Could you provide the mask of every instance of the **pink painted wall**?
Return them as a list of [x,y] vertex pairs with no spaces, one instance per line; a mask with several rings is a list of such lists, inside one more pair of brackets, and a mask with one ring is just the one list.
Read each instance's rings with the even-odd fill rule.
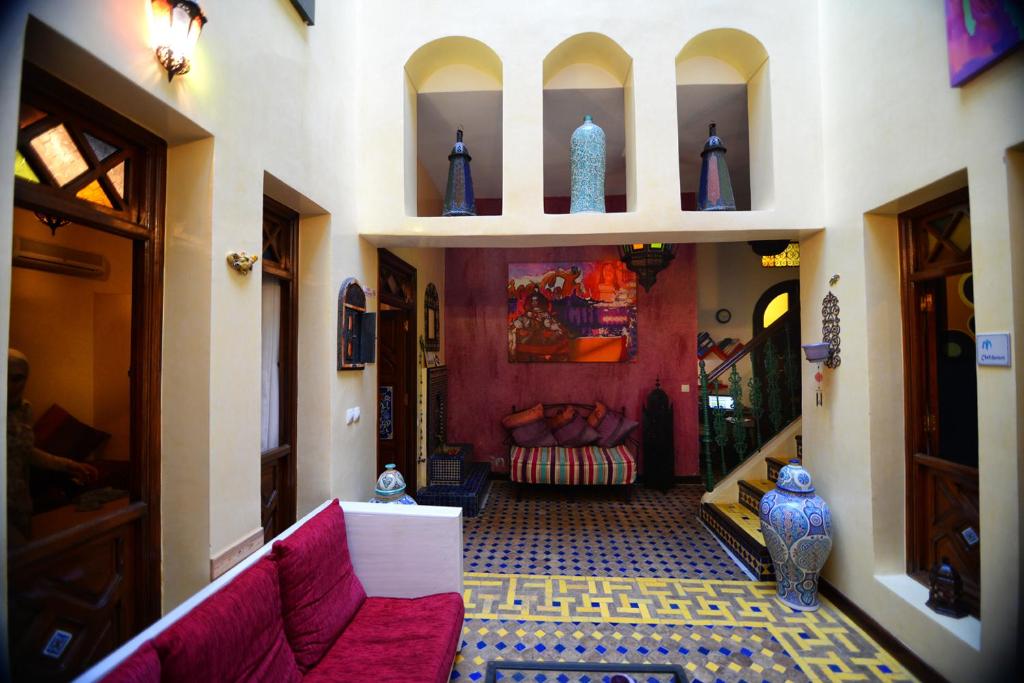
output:
[[[449,441],[474,443],[477,460],[503,459],[507,470],[507,452],[500,420],[514,405],[521,408],[539,402],[603,402],[615,408],[625,406],[628,416],[640,422],[643,401],[659,377],[675,408],[676,475],[698,475],[698,451],[696,340],[697,336],[695,246],[680,245],[675,260],[659,276],[649,294],[638,288],[638,357],[635,363],[611,364],[565,363],[509,363],[507,347],[506,296],[507,264],[511,262],[565,262],[617,258],[616,246],[512,249],[450,249],[446,250],[445,352],[449,370]],[[690,393],[681,393],[681,384],[690,384]]]

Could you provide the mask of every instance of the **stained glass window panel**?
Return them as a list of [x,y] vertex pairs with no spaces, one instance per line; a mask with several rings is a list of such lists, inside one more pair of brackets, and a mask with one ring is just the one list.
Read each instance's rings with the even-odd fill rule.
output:
[[91,202],[113,208],[109,199],[98,182],[95,180],[78,192],[76,196]]
[[19,128],[23,129],[32,124],[46,117],[46,113],[39,110],[29,105],[22,103],[21,105],[19,119]]
[[108,172],[108,177],[114,186],[121,198],[124,198],[124,189],[125,169],[127,162],[122,162]]
[[776,255],[762,256],[762,267],[799,267],[800,263],[800,251],[798,242],[791,242],[784,251]]
[[39,178],[29,165],[27,161],[20,151],[16,151],[15,170],[15,176],[36,183],[40,182]]
[[32,140],[30,144],[61,187],[86,171],[88,167],[84,159],[72,140],[65,126],[61,124],[41,134]]
[[94,152],[98,160],[102,161],[118,150],[116,147],[87,133],[82,133]]

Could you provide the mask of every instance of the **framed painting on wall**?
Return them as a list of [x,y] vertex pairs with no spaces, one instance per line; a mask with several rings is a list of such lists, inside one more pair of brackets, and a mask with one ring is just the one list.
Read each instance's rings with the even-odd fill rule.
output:
[[558,263],[509,263],[508,268],[507,295],[508,357],[510,362],[633,362],[637,355],[637,278],[618,258],[601,261]]
[[1020,0],[945,0],[950,83],[954,87],[959,87],[1010,53],[1024,42],[1024,11]]

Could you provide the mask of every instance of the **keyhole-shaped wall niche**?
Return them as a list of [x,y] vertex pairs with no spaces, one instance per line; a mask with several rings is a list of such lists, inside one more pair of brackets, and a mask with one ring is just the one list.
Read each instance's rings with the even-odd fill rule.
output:
[[544,213],[570,213],[570,178],[569,149],[571,134],[582,124],[585,115],[592,115],[594,123],[602,128],[606,137],[606,165],[605,202],[606,212],[620,212],[634,210],[636,202],[633,83],[632,59],[618,43],[600,33],[582,33],[568,38],[553,49],[546,57],[543,64],[544,184]]
[[405,197],[406,214],[410,216],[441,216],[449,168],[448,156],[456,140],[456,131],[461,126],[464,131],[464,142],[469,152],[477,215],[500,215],[502,196],[502,63],[497,54],[484,43],[468,37],[451,36],[435,40],[422,46],[411,55],[405,65],[406,94],[404,111]]
[[717,133],[727,150],[725,158],[731,178],[737,210],[760,210],[772,208],[774,190],[771,121],[771,103],[768,53],[760,42],[748,33],[734,29],[716,29],[699,34],[686,43],[676,60],[677,104],[681,206],[684,211],[697,209],[697,198],[701,167],[701,152],[708,137],[708,127],[711,122],[717,123]]

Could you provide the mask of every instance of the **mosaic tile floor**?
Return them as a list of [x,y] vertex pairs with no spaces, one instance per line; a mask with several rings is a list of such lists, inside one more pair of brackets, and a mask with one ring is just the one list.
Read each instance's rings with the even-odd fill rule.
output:
[[[827,600],[817,612],[795,612],[774,599],[773,583],[649,578],[505,575],[467,573],[465,584],[466,617],[462,649],[451,677],[452,681],[481,681],[488,660],[574,661],[682,664],[693,683],[748,681],[903,681],[914,680],[897,662]],[[510,674],[499,681],[602,681],[601,675],[528,673]]]
[[473,572],[576,575],[587,576],[631,576],[742,580],[747,578],[695,516],[703,489],[700,485],[677,485],[668,494],[637,487],[629,503],[602,489],[533,487],[525,488],[522,501],[516,501],[511,483],[495,480],[484,512],[464,521],[464,569]]
[[[684,484],[665,494],[638,488],[629,504],[598,490],[527,489],[519,502],[509,482],[495,482],[483,514],[464,520],[465,618],[462,649],[450,678],[454,681],[482,681],[488,660],[657,663],[682,664],[692,683],[773,683],[789,681],[913,681],[901,665],[826,599],[817,612],[795,612],[774,599],[774,583],[750,582],[696,517],[702,487]],[[609,679],[599,674],[544,672],[508,672],[497,677],[505,682],[596,683]],[[643,683],[658,683],[666,678],[651,677]]]

